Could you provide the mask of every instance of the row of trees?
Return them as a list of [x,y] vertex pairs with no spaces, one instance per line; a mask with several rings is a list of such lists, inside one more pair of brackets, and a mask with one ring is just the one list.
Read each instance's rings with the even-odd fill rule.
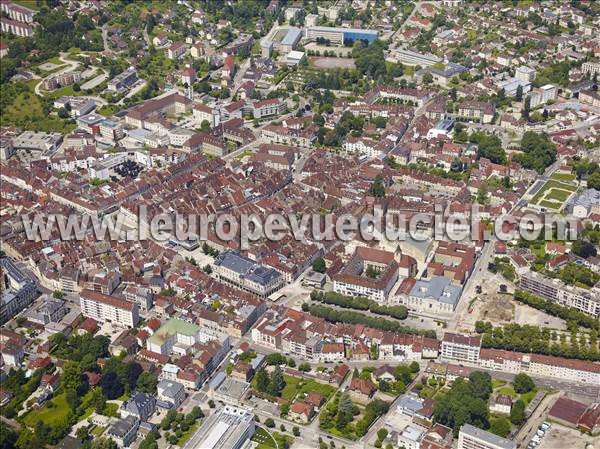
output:
[[367,298],[346,296],[335,292],[325,292],[314,290],[310,296],[313,301],[336,305],[340,307],[358,310],[367,310],[374,314],[390,316],[397,319],[404,320],[409,315],[406,307],[400,305],[392,306],[385,306]]
[[405,334],[422,335],[431,338],[437,338],[434,330],[421,330],[406,326],[394,321],[368,316],[358,312],[350,311],[341,311],[328,307],[317,304],[308,305],[306,302],[302,306],[303,311],[309,312],[314,316],[321,318],[333,323],[362,324],[372,328],[377,329]]
[[508,324],[502,327],[494,327],[488,322],[477,321],[476,326],[476,331],[482,334],[482,347],[487,348],[503,349],[511,351],[549,355],[561,357],[595,361],[600,360],[598,349],[597,330],[591,330],[589,337],[584,334],[577,335],[576,327],[572,329],[569,339],[565,333],[558,334],[548,328],[529,325]]

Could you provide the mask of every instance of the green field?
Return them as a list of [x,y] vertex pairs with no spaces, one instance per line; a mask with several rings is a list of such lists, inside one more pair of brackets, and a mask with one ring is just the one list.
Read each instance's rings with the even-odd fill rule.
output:
[[552,201],[548,201],[544,200],[539,202],[539,205],[548,209],[560,209],[560,208],[562,205],[563,204],[558,202]]
[[535,204],[549,209],[553,209],[557,210],[561,208],[566,200],[570,197],[572,193],[576,191],[577,187],[567,183],[554,179],[549,179],[543,186],[534,196],[531,201],[531,204]]
[[23,422],[28,426],[33,428],[39,420],[51,426],[56,426],[65,421],[70,410],[70,408],[66,401],[66,394],[64,393],[57,396],[50,400],[54,405],[51,409],[47,404],[38,409],[35,409],[30,412],[24,417]]
[[335,392],[335,388],[329,385],[319,383],[313,380],[309,380],[287,375],[284,375],[286,385],[282,392],[282,398],[291,401],[299,394],[307,394],[311,392],[315,392],[321,395],[327,399]]
[[571,194],[572,193],[567,191],[555,189],[553,188],[546,194],[545,199],[550,200],[557,200],[562,202],[566,201]]
[[576,175],[567,173],[554,173],[551,177],[552,180],[567,182],[573,181],[576,179]]
[[268,431],[261,427],[257,427],[255,432],[251,440],[254,442],[259,443],[256,449],[277,449],[277,444],[275,440]]
[[538,390],[534,388],[532,391],[520,395],[520,399],[522,399],[526,406],[527,405],[528,405],[538,392]]
[[517,394],[512,386],[513,385],[508,385],[499,389],[498,392],[500,394],[506,394],[514,398],[518,395]]
[[[23,423],[30,427],[34,427],[39,420],[51,426],[59,425],[67,420],[67,416],[71,410],[66,399],[66,393],[62,393],[54,397],[48,401],[41,408],[35,409],[27,413],[23,419]],[[79,421],[86,419],[93,413],[93,407],[88,407],[84,413],[79,419]],[[87,405],[92,397],[92,393],[90,390],[82,399],[82,404]],[[53,406],[49,407],[49,402],[52,402]]]

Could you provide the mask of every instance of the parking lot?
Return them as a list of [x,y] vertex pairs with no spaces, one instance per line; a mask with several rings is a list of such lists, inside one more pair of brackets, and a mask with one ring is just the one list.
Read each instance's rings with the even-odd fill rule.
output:
[[563,449],[567,448],[572,449],[585,449],[589,443],[593,449],[600,449],[600,438],[589,435],[583,434],[577,430],[568,428],[558,424],[553,424],[551,428],[550,428],[540,442],[536,449]]

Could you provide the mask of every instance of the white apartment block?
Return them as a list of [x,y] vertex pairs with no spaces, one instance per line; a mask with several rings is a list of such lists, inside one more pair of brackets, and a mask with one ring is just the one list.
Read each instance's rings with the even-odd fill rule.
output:
[[533,108],[542,105],[551,100],[556,100],[558,92],[557,87],[550,84],[547,84],[537,89],[532,90],[530,94],[530,107]]
[[121,299],[116,298],[97,292],[89,290],[83,290],[80,294],[80,301],[81,311],[84,316],[92,318],[100,322],[108,322],[127,327],[133,327],[139,322],[139,312],[137,304]]
[[583,73],[588,74],[593,77],[594,74],[600,74],[600,62],[594,62],[588,61],[590,62],[584,62],[582,65],[582,69]]
[[445,333],[441,345],[441,357],[446,360],[451,360],[460,362],[475,363],[479,362],[481,343],[479,336],[466,336],[450,333]]
[[521,276],[520,285],[521,289],[533,294],[557,303],[563,306],[572,307],[582,312],[596,317],[600,317],[600,289],[594,287],[589,290],[568,285],[557,279],[552,279],[534,272],[529,272]]

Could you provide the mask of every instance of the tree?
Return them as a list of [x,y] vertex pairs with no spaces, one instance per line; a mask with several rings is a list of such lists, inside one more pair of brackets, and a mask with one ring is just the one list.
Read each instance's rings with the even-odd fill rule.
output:
[[64,364],[62,373],[61,378],[61,386],[66,390],[73,390],[77,391],[83,383],[83,377],[81,367],[77,361],[69,360]]
[[286,384],[284,379],[282,369],[278,366],[276,366],[272,373],[271,378],[269,383],[268,392],[273,396],[280,396],[282,391]]
[[374,196],[375,197],[384,197],[385,195],[385,188],[383,184],[383,180],[382,175],[378,174],[372,184],[369,190],[370,195]]
[[116,399],[121,396],[124,392],[124,388],[116,373],[111,371],[105,374],[102,378],[100,382],[101,387],[104,395],[107,399],[112,400]]
[[385,439],[388,433],[387,429],[386,428],[382,428],[377,431],[377,436],[379,440],[383,442]]
[[118,449],[118,447],[115,441],[110,438],[102,437],[93,440],[91,445],[91,449]]
[[491,376],[487,373],[479,371],[475,371],[470,374],[469,378],[471,389],[473,396],[483,399],[487,401],[493,389],[492,385]]
[[523,96],[523,88],[520,84],[517,88],[516,92],[516,96],[515,97],[516,101],[521,101]]
[[409,366],[410,371],[415,374],[419,372],[420,371],[420,367],[418,363],[419,362],[413,361]]
[[520,425],[524,422],[526,418],[525,413],[525,405],[523,401],[519,398],[512,406],[510,414],[510,422],[516,425]]
[[504,417],[499,417],[490,419],[490,427],[489,431],[494,434],[504,438],[510,433],[511,428],[511,424],[509,420]]
[[571,252],[583,258],[593,257],[597,255],[597,251],[595,245],[587,241],[581,240],[574,241],[571,250]]
[[597,171],[593,173],[588,177],[587,182],[588,188],[599,190],[600,190],[600,171]]
[[304,372],[309,372],[311,369],[310,364],[306,362],[303,362],[305,363],[301,363],[298,367],[298,370]]
[[515,156],[515,158],[524,168],[536,170],[540,175],[545,169],[556,161],[556,147],[551,141],[547,134],[538,134],[531,131],[525,132],[521,141],[521,147],[522,153]]
[[266,427],[273,428],[275,427],[275,423],[273,419],[271,418],[267,418],[264,423]]
[[[62,291],[58,290],[54,290],[52,294],[53,298],[55,299],[59,299],[59,300],[63,299],[64,295]],[[54,335],[62,335],[64,338],[64,334],[60,333]],[[66,340],[66,337],[65,338]]]
[[256,387],[259,392],[267,392],[269,385],[269,376],[265,369],[264,368],[260,368],[256,374]]
[[327,268],[326,265],[325,261],[322,257],[318,257],[313,263],[312,268],[315,272],[321,273],[325,273]]
[[94,409],[97,414],[103,414],[106,404],[106,399],[103,394],[101,388],[94,388],[92,391],[92,396],[89,403]]
[[134,390],[136,386],[137,381],[143,370],[140,364],[132,361],[127,364],[125,371],[126,375],[125,378],[126,382],[130,389],[130,390]]
[[89,435],[88,429],[84,426],[78,428],[75,434],[76,438],[83,443],[84,442],[86,441]]
[[19,436],[13,429],[13,428],[3,421],[0,421],[0,449],[11,449],[15,447],[15,444]]
[[513,384],[515,391],[520,394],[526,393],[531,391],[535,388],[535,384],[531,378],[527,374],[523,373],[519,373],[514,377]]
[[433,75],[430,73],[428,72],[423,75],[423,83],[426,84],[431,84],[433,81]]
[[80,398],[75,390],[70,389],[66,391],[66,401],[72,411],[74,411],[80,406],[81,402]]
[[265,363],[270,366],[277,365],[284,365],[288,362],[287,361],[286,357],[280,353],[270,353],[265,359]]
[[136,383],[138,391],[144,392],[150,394],[155,394],[158,381],[156,376],[149,372],[144,372],[139,375]]
[[292,429],[292,432],[295,437],[299,437],[300,435],[300,430],[298,426],[294,426]]

